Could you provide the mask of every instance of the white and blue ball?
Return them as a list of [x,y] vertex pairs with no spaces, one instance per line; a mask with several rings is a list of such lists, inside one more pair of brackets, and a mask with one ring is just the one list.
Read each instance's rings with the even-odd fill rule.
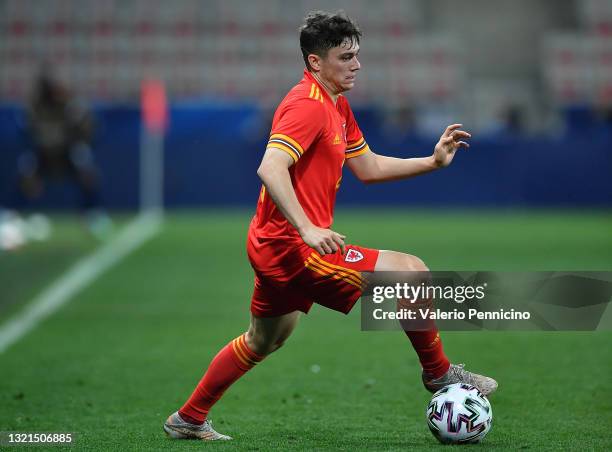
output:
[[491,429],[493,415],[489,400],[474,386],[460,383],[456,383],[445,387],[434,394],[427,408],[427,423],[432,433],[442,444],[476,443],[481,441]]

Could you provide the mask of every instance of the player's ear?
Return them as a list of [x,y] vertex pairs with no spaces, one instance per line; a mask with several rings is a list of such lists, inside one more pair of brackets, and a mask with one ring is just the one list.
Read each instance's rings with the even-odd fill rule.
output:
[[309,54],[308,57],[308,61],[310,66],[312,70],[316,71],[320,71],[321,67],[321,57],[315,54]]

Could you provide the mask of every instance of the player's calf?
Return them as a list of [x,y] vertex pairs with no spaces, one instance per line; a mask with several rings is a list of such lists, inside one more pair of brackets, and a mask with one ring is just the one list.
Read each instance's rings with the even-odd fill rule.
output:
[[259,317],[252,315],[250,325],[245,337],[247,346],[255,353],[262,356],[266,356],[282,347],[285,342],[292,332],[297,324],[299,317],[299,312],[296,311],[282,316],[269,318]]

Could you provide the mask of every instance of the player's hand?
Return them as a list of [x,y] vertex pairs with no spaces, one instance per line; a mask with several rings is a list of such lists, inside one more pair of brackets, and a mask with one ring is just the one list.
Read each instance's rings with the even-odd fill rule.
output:
[[459,130],[462,126],[462,124],[452,124],[447,127],[435,147],[433,156],[435,163],[438,167],[446,167],[451,163],[457,150],[462,147],[468,149],[469,145],[464,139],[471,138],[471,134],[463,130]]
[[318,227],[314,225],[310,225],[299,231],[304,242],[309,246],[317,251],[320,255],[333,254],[340,249],[343,255],[345,252],[345,236],[331,230]]

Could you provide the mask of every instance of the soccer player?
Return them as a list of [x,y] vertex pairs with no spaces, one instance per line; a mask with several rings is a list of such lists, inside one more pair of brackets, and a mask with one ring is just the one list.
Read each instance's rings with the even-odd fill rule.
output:
[[[314,303],[347,314],[362,294],[364,279],[375,280],[379,272],[398,271],[428,272],[428,268],[418,257],[400,252],[377,250],[344,243],[345,236],[331,229],[336,192],[340,185],[344,163],[364,183],[403,179],[426,173],[449,165],[458,149],[469,147],[465,140],[471,136],[456,123],[447,127],[430,157],[405,159],[392,158],[376,154],[371,150],[357,124],[347,100],[342,94],[354,86],[360,66],[358,58],[361,33],[356,24],[342,13],[311,12],[300,29],[300,44],[306,67],[303,78],[281,102],[274,116],[269,141],[258,172],[263,183],[255,215],[250,224],[247,245],[248,256],[255,272],[255,284],[251,302],[251,321],[248,331],[234,339],[215,356],[201,380],[186,403],[165,422],[164,429],[172,438],[196,438],[204,440],[227,440],[232,438],[214,431],[207,416],[212,407],[233,383],[269,355],[280,348],[296,326],[301,311],[306,314]],[[476,386],[486,395],[498,387],[494,379],[469,372],[460,365],[451,364],[445,355],[437,329],[433,326],[425,331],[405,331],[420,360],[424,385],[431,392],[451,383],[464,382]]]

